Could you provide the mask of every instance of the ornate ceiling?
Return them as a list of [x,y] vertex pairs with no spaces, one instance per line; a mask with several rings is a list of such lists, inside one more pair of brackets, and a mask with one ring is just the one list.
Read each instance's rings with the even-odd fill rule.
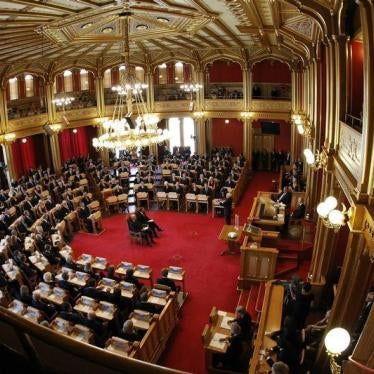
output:
[[[97,60],[106,67],[121,60],[123,33],[123,18],[120,14],[126,10],[131,12],[130,33],[131,61],[141,64],[155,64],[174,56],[179,59],[205,61],[215,56],[237,57],[244,60],[261,58],[270,55],[292,62],[305,61],[309,58],[313,43],[320,37],[321,31],[316,21],[309,16],[300,12],[298,3],[303,3],[293,0],[12,0],[8,1],[0,0],[0,68],[8,67],[13,70],[15,66],[48,66],[51,62],[62,64],[67,61],[97,66]],[[336,1],[320,0],[319,5],[328,9],[332,7]]]

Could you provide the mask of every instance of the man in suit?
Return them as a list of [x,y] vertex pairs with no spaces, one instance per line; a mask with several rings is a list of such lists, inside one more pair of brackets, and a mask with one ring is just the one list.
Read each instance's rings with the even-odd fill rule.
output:
[[145,225],[138,221],[135,214],[131,214],[127,221],[128,223],[129,230],[133,232],[138,233],[140,232],[142,237],[145,239],[148,245],[154,244],[156,243],[153,239],[153,235],[152,231],[149,226],[145,226]]
[[143,225],[148,225],[154,232],[155,236],[157,237],[156,231],[155,230],[159,231],[163,231],[154,220],[151,219],[146,215],[145,210],[143,207],[139,207],[141,208],[138,208],[135,214],[138,221]]
[[298,199],[298,203],[296,208],[292,214],[292,218],[295,219],[300,219],[304,218],[305,214],[305,210],[306,210],[305,204],[302,198],[300,196]]
[[276,202],[281,203],[282,203],[287,206],[289,206],[291,203],[292,197],[292,193],[289,187],[287,186],[285,186],[282,193],[278,194],[276,201]]
[[48,304],[44,302],[41,300],[41,296],[39,291],[34,291],[33,294],[33,299],[31,305],[33,307],[41,311],[45,314],[48,319],[52,317],[52,316],[56,311],[55,307],[51,304]]
[[231,220],[232,202],[232,197],[230,193],[227,193],[226,196],[225,200],[223,200],[220,204],[224,209],[224,214],[226,225],[230,225],[231,224]]
[[179,287],[177,288],[174,281],[168,278],[168,268],[163,268],[161,271],[161,277],[157,279],[156,283],[162,285],[169,287],[172,291],[179,291]]

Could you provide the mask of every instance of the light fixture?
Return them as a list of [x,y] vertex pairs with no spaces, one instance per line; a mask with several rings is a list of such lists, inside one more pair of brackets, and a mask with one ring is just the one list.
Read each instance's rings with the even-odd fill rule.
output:
[[164,17],[157,17],[157,20],[160,22],[165,23],[169,23],[170,21],[168,18]]
[[201,84],[195,83],[192,83],[188,84],[181,84],[180,87],[184,92],[189,93],[193,93],[199,91],[203,86]]
[[350,336],[347,330],[339,327],[330,330],[326,335],[324,341],[325,346],[330,360],[330,369],[332,374],[341,374],[342,370],[340,365],[335,361],[341,354],[343,352],[347,349],[350,343]]
[[65,111],[65,107],[70,105],[75,99],[74,97],[65,96],[59,97],[51,101],[57,106],[63,108],[63,111]]
[[[92,140],[92,144],[96,149],[123,150],[132,150],[140,147],[144,147],[163,142],[169,138],[168,129],[163,130],[156,127],[159,120],[157,115],[148,112],[147,106],[143,98],[143,90],[149,87],[145,84],[137,81],[134,66],[130,64],[129,36],[131,11],[121,13],[121,22],[123,22],[123,51],[124,63],[120,69],[120,84],[111,88],[117,95],[112,117],[111,119],[105,120],[102,124],[103,134]],[[137,114],[133,116],[133,110],[136,110]]]
[[25,80],[33,80],[33,76],[29,74],[26,74],[25,76]]
[[22,140],[21,140],[23,144],[27,143],[27,138],[22,138]]
[[229,124],[230,120],[229,119],[225,119],[224,123],[225,121],[225,124]]
[[93,25],[90,21],[89,23],[84,23],[86,24],[81,25],[81,29],[86,29],[92,26]]
[[299,134],[308,138],[312,136],[312,127],[309,120],[306,118],[304,114],[300,113],[294,113],[296,114],[292,114],[291,119],[295,126]]
[[74,134],[77,134],[78,130],[74,128],[72,131]]
[[336,209],[338,203],[335,197],[329,196],[322,202],[318,204],[316,210],[322,221],[324,225],[328,228],[332,228],[336,231],[340,229],[345,223],[346,216],[348,216],[348,213],[344,204],[342,203],[343,210]]
[[144,24],[138,24],[136,27],[137,30],[147,30],[149,28],[148,25]]
[[316,151],[314,154],[311,149],[307,148],[303,151],[308,166],[316,170],[327,167],[328,161],[328,153],[327,155],[325,148],[324,150],[323,148],[321,152]]
[[106,27],[101,30],[103,34],[104,33],[105,34],[112,33],[114,29],[112,28],[114,27]]
[[14,133],[5,133],[3,139],[4,137],[4,142],[9,143],[13,142],[16,138],[16,134]]
[[58,133],[60,130],[61,132],[62,126],[61,124],[51,124],[49,125],[48,125],[50,129],[51,130],[56,133]]

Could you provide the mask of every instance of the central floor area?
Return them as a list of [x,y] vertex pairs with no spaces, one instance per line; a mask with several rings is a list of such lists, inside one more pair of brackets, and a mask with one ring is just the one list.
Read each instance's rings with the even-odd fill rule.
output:
[[[111,264],[116,265],[122,261],[148,265],[153,269],[153,277],[154,281],[159,277],[160,271],[165,266],[180,266],[186,270],[185,285],[189,295],[183,307],[181,318],[164,354],[159,364],[193,373],[205,373],[204,358],[204,351],[200,336],[205,325],[208,321],[209,314],[213,306],[226,311],[233,311],[240,299],[240,303],[246,305],[249,311],[254,310],[255,295],[249,293],[247,297],[236,292],[236,281],[239,271],[240,255],[230,256],[219,256],[227,245],[217,239],[224,222],[222,217],[212,218],[211,214],[199,214],[179,212],[151,211],[147,214],[158,223],[163,229],[155,245],[151,247],[130,242],[125,215],[116,215],[103,220],[104,232],[99,236],[82,233],[75,235],[72,245],[76,256],[86,253],[107,258]],[[257,173],[250,182],[239,205],[235,209],[235,213],[239,215],[241,225],[246,221],[254,197],[259,190],[268,191],[271,187],[271,181],[279,175],[272,173]]]

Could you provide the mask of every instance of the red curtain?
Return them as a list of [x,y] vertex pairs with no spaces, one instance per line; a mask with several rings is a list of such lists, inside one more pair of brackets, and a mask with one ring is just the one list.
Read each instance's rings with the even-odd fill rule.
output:
[[186,83],[190,83],[192,80],[192,76],[191,78],[192,72],[191,65],[187,63],[183,63],[184,81]]
[[16,140],[12,145],[12,155],[15,169],[16,177],[19,178],[23,175],[27,174],[30,169],[37,167],[36,163],[35,154],[35,149],[34,142],[32,136],[27,138],[23,138],[27,140],[24,144],[21,139]]
[[59,141],[60,149],[61,161],[64,162],[68,160],[82,156],[87,156],[89,153],[89,147],[88,142],[87,131],[85,127],[77,128],[75,133],[72,129],[67,129],[59,134]]
[[167,84],[175,84],[175,64],[174,62],[171,62],[167,63]]

